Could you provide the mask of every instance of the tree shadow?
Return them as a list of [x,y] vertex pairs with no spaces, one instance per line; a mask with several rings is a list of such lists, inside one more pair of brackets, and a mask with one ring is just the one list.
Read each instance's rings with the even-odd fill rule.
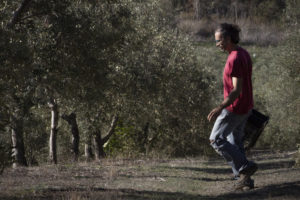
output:
[[283,168],[291,168],[295,165],[295,161],[291,160],[287,161],[276,161],[263,163],[259,163],[258,166],[260,170],[278,169]]
[[[291,182],[280,184],[275,184],[260,188],[256,188],[253,190],[246,192],[231,192],[217,196],[200,195],[196,195],[177,192],[157,191],[151,191],[128,189],[110,189],[94,187],[95,188],[63,188],[59,189],[55,188],[50,188],[46,189],[33,193],[23,194],[22,199],[41,199],[45,200],[56,199],[56,200],[63,199],[82,199],[105,200],[207,200],[211,200],[246,199],[250,200],[263,199],[279,199],[295,199],[300,196],[300,180],[295,182]],[[21,199],[18,197],[13,195],[7,196],[0,194],[0,198],[3,200],[10,200]]]
[[[47,200],[71,199],[80,199],[103,200],[184,200],[211,199],[209,196],[193,195],[176,192],[152,191],[142,191],[131,189],[116,189],[94,188],[63,188],[59,189],[49,188],[40,192],[33,194],[22,195],[22,199],[40,199]],[[16,196],[5,196],[0,194],[1,200],[10,200],[21,199]]]
[[296,182],[291,182],[279,184],[274,184],[270,185],[260,188],[256,188],[253,190],[246,192],[240,192],[230,193],[222,195],[216,197],[216,199],[247,199],[251,200],[262,199],[270,199],[274,198],[279,199],[277,198],[284,199],[296,199],[300,197],[300,181],[294,181]]
[[[206,168],[190,167],[165,167],[163,168],[175,169],[182,170],[186,170],[200,172],[215,174],[227,174],[232,172],[230,168]],[[224,163],[224,167],[226,165],[225,161]]]
[[[262,163],[258,163],[258,166],[259,170],[279,169],[281,169],[291,168],[295,165],[295,161],[291,160],[287,161],[274,161]],[[232,172],[230,168],[208,168],[188,167],[168,167],[166,166],[162,168],[176,169],[181,170],[186,170],[200,172],[215,174],[227,174]],[[224,160],[224,166],[226,166],[226,162]]]
[[231,178],[215,178],[199,177],[195,177],[179,176],[163,175],[152,175],[154,176],[148,175],[139,176],[125,175],[120,175],[120,176],[128,178],[137,179],[144,179],[151,178],[155,179],[164,178],[175,178],[186,179],[198,181],[214,182],[219,181],[228,181],[233,179]]

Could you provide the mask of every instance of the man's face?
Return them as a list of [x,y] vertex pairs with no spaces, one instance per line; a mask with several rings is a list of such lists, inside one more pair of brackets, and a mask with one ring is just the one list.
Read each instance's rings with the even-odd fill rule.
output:
[[224,38],[221,34],[220,32],[216,32],[215,34],[215,38],[216,46],[220,48],[221,50],[226,51],[228,47],[229,41],[229,39],[228,38]]

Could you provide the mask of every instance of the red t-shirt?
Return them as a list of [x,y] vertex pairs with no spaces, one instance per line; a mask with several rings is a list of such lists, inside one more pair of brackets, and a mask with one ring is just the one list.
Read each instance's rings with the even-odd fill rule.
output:
[[252,62],[250,57],[247,51],[240,47],[230,53],[227,59],[223,75],[224,97],[224,99],[229,95],[233,88],[232,77],[243,78],[243,84],[241,93],[237,99],[229,106],[226,109],[231,112],[238,114],[243,114],[248,113],[249,110],[253,108],[253,102],[252,83],[251,79],[252,71]]

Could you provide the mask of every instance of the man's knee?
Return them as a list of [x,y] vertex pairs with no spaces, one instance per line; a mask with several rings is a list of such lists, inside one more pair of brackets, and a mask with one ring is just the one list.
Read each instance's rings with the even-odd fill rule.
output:
[[218,153],[219,148],[218,145],[217,145],[215,140],[211,139],[210,140],[210,144],[218,154],[219,152]]
[[226,142],[226,141],[220,138],[216,139],[217,140],[210,139],[210,144],[218,154],[222,155],[222,153],[224,146]]
[[215,142],[213,142],[210,144],[217,153],[222,156],[222,153],[219,147],[220,146],[217,146]]

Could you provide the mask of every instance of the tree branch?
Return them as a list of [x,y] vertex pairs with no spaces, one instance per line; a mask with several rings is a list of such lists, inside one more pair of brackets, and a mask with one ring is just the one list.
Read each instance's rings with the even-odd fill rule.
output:
[[31,0],[23,0],[20,7],[15,11],[13,16],[11,20],[8,25],[8,28],[13,28],[15,24],[19,21],[22,14],[26,9],[26,8],[29,4]]
[[118,116],[116,114],[113,118],[110,129],[109,130],[107,134],[102,140],[103,144],[105,144],[113,134],[115,130],[115,128],[117,125],[118,120]]
[[76,120],[76,114],[74,113],[69,114],[71,115],[64,114],[61,116],[62,118],[63,119],[69,123],[71,125],[73,120]]
[[41,13],[36,13],[22,18],[19,20],[23,20],[21,21],[25,20],[35,17],[46,15],[48,13],[43,12]]

